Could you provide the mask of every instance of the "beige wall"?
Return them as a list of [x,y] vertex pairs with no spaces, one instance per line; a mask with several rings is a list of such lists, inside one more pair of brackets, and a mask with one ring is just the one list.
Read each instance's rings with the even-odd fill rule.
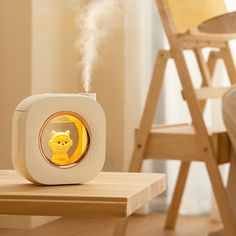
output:
[[92,91],[97,93],[97,99],[102,105],[106,113],[107,127],[107,155],[106,159],[105,170],[114,171],[119,171],[123,170],[124,158],[124,137],[125,133],[124,126],[124,116],[125,96],[124,98],[125,90],[125,62],[124,49],[125,45],[124,32],[124,24],[123,5],[121,9],[117,14],[115,20],[106,26],[109,32],[101,47],[100,54],[101,59],[95,68],[92,85]]
[[32,93],[63,92],[78,92],[79,82],[78,71],[76,68],[76,61],[79,59],[74,49],[74,43],[76,35],[74,24],[74,13],[72,1],[64,0],[33,0],[32,9]]
[[[134,131],[139,125],[140,120],[147,94],[151,77],[152,77],[153,63],[152,55],[156,53],[153,50],[153,36],[152,27],[153,23],[152,21],[153,7],[155,7],[155,1],[131,0],[125,0],[125,20],[124,24],[125,30],[125,76],[124,96],[125,100],[124,107],[124,161],[123,166],[126,171],[128,169],[133,152],[134,144]],[[159,27],[156,24],[155,27]]]
[[0,0],[0,29],[1,33],[0,40],[0,77],[1,83],[0,90],[1,110],[0,125],[1,135],[0,139],[1,147],[0,169],[12,168],[10,155],[11,139],[11,129],[12,115],[15,108],[19,101],[30,94],[31,80],[30,81],[31,75],[31,0]]

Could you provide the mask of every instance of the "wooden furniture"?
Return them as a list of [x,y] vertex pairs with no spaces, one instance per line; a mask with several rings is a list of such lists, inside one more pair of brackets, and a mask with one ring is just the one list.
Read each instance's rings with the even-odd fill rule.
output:
[[[236,224],[228,198],[219,172],[218,165],[230,161],[230,143],[226,131],[222,130],[210,130],[206,125],[203,118],[203,113],[207,99],[220,98],[229,88],[221,87],[214,88],[212,84],[213,76],[216,64],[219,58],[223,60],[227,70],[231,84],[236,83],[236,72],[233,60],[229,49],[228,40],[236,38],[236,34],[228,34],[234,30],[232,29],[223,34],[224,21],[227,25],[227,17],[232,17],[232,15],[222,15],[221,25],[218,18],[215,25],[221,27],[220,33],[217,26],[214,31],[211,25],[209,34],[207,31],[208,25],[217,19],[201,24],[203,21],[226,12],[226,8],[223,0],[192,0],[190,5],[188,0],[174,1],[176,0],[156,0],[161,18],[170,46],[170,50],[160,50],[158,53],[152,79],[140,125],[135,134],[135,145],[132,159],[130,167],[130,171],[140,171],[144,159],[169,159],[182,160],[174,194],[167,218],[165,228],[169,229],[173,229],[175,225],[181,200],[189,170],[192,161],[203,161],[206,165],[222,219],[227,235],[236,235]],[[190,114],[192,118],[192,124],[184,124],[157,126],[152,124],[162,85],[165,71],[167,63],[170,59],[174,60],[182,86],[182,92],[183,98],[187,103]],[[186,49],[194,51],[202,78],[202,82],[200,88],[194,88],[192,82],[189,70],[183,53]],[[202,49],[207,47],[214,47],[214,50],[210,51],[207,62],[203,57]],[[233,18],[236,19],[235,13]],[[199,30],[204,29],[204,32]]]
[[[164,191],[166,187],[165,174],[150,174],[128,173],[110,173],[102,172],[94,179],[83,185],[51,186],[37,186],[32,184],[18,175],[15,171],[5,170],[0,170],[0,214],[7,215],[31,215],[54,216],[77,216],[94,218],[99,217],[124,218],[128,216]],[[125,223],[121,221],[116,230],[115,235],[123,235],[125,231]]]

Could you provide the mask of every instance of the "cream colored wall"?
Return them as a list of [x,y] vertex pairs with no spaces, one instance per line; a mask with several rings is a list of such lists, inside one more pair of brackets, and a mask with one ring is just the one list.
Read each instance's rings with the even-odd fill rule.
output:
[[139,125],[140,120],[150,81],[152,75],[153,65],[153,60],[152,55],[156,53],[153,52],[152,37],[153,39],[152,24],[152,17],[151,15],[153,7],[156,7],[154,2],[150,1],[136,0],[125,0],[125,23],[124,21],[125,28],[125,77],[124,96],[125,100],[124,107],[124,160],[123,167],[126,171],[128,169],[133,152],[134,144],[134,131]]
[[107,127],[107,156],[104,170],[115,171],[122,171],[124,163],[124,141],[125,129],[124,125],[125,99],[125,59],[124,50],[125,44],[124,33],[125,35],[124,26],[124,18],[123,5],[113,21],[106,25],[106,29],[108,29],[108,33],[106,38],[101,45],[100,54],[100,61],[95,68],[92,85],[92,91],[97,93],[97,99],[102,105],[106,113]]
[[64,0],[33,0],[32,9],[32,93],[61,92],[69,92],[71,93],[78,92],[79,82],[78,71],[76,68],[76,62],[79,58],[74,49],[74,43],[76,35],[74,24],[74,13],[72,1]]
[[31,0],[0,0],[0,29],[1,33],[0,40],[0,77],[1,81],[0,88],[1,113],[0,122],[0,126],[1,134],[0,138],[1,148],[0,169],[12,168],[10,155],[11,139],[11,125],[13,112],[18,102],[30,94],[31,80],[30,82],[31,74]]

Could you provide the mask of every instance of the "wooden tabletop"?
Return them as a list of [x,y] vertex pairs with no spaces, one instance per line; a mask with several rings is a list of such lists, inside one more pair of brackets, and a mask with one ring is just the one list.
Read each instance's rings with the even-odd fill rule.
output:
[[83,185],[49,186],[37,186],[20,177],[14,170],[0,170],[0,214],[13,215],[32,215],[55,216],[70,215],[88,217],[117,217],[121,218],[129,216],[138,209],[157,196],[166,189],[166,179],[164,174],[131,173],[109,172],[102,172],[93,180]]
[[236,32],[236,12],[232,12],[230,13],[229,13],[215,17],[204,22],[198,26],[198,30],[201,32],[216,34],[235,34]]

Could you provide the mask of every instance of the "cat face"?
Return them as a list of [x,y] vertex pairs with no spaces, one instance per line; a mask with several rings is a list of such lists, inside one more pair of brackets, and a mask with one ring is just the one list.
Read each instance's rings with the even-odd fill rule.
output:
[[65,132],[57,132],[53,130],[51,134],[52,134],[52,136],[48,143],[48,144],[54,153],[58,153],[67,152],[73,144],[73,142],[70,137],[70,131],[68,130]]

